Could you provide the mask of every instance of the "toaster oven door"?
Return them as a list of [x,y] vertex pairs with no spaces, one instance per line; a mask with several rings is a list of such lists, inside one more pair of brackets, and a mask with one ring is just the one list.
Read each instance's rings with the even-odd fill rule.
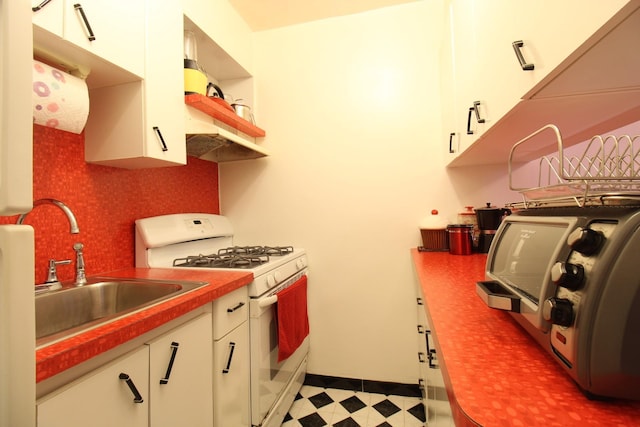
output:
[[555,294],[555,286],[551,281],[551,268],[556,262],[568,259],[570,249],[566,242],[568,235],[577,223],[576,217],[529,217],[512,215],[506,218],[501,225],[488,255],[486,273],[488,279],[494,280],[507,287],[522,299],[520,311],[532,323],[541,330],[547,330],[548,326],[542,318],[539,306],[545,300]]

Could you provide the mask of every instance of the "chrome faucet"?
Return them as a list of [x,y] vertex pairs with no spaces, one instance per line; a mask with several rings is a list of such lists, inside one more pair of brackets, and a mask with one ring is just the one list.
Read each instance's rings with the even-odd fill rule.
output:
[[[52,204],[56,206],[62,210],[66,215],[70,225],[70,234],[79,234],[80,231],[75,216],[69,207],[62,202],[56,199],[50,198],[45,198],[34,201],[33,208],[45,204]],[[17,224],[22,224],[28,212],[20,215],[17,221]]]
[[[59,200],[51,198],[45,198],[34,201],[33,208],[45,204],[51,204],[61,209],[65,214],[69,222],[71,234],[79,234],[80,231],[75,216],[69,207]],[[83,254],[83,243],[75,243],[73,247],[76,253],[76,271],[75,286],[81,286],[87,283],[85,272],[85,266]],[[68,260],[61,261],[49,260],[48,278],[44,285],[48,285],[48,289],[52,290],[60,287],[56,273],[56,266],[60,264],[68,264],[72,261]],[[28,212],[20,215],[16,224],[22,224]]]

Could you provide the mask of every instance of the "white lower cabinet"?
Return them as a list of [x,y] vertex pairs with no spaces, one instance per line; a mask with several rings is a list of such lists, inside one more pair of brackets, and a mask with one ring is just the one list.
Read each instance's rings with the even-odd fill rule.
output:
[[243,287],[218,299],[213,302],[214,329],[213,358],[213,403],[214,427],[246,427],[251,425],[250,418],[250,361],[247,288]]
[[[145,346],[123,356],[41,399],[37,403],[37,427],[114,427],[147,427],[149,415],[149,371],[148,367],[149,357],[149,348]],[[132,387],[135,387],[136,392],[143,400],[137,399]]]
[[212,426],[212,389],[211,385],[212,335],[212,326],[211,315],[207,313],[180,327],[148,343],[149,351],[149,425],[153,427],[173,427],[177,426],[208,427]]
[[249,372],[250,366],[249,353],[249,330],[248,323],[246,321],[235,329],[214,343],[214,370],[213,374],[214,394],[214,427],[245,427],[250,425],[250,412],[249,401],[250,397],[249,386],[250,377]]
[[212,335],[212,320],[210,312],[204,314],[142,345],[136,349],[77,379],[37,401],[37,427],[150,427],[176,426],[207,427],[212,426],[212,389],[211,385]]
[[429,324],[426,314],[426,300],[425,302],[420,289],[417,301],[417,316],[418,356],[420,377],[419,380],[424,400],[425,412],[427,424],[431,426],[444,427],[455,427],[452,414],[448,399],[435,345],[435,338],[434,333]]

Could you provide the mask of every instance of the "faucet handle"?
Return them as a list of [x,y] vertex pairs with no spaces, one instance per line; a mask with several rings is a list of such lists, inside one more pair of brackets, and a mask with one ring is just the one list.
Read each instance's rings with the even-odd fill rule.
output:
[[61,260],[58,261],[54,259],[50,259],[49,262],[48,272],[48,276],[45,284],[54,284],[59,283],[57,276],[57,265],[64,265],[71,264],[71,259]]
[[87,283],[85,271],[85,264],[83,255],[83,251],[84,245],[78,242],[73,245],[73,248],[76,253],[76,271],[75,286],[81,286]]

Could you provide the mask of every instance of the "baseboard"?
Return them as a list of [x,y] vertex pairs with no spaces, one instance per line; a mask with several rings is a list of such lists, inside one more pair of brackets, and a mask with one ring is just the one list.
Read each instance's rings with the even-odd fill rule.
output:
[[304,384],[318,387],[339,389],[383,394],[388,395],[394,395],[410,397],[423,397],[418,384],[408,384],[400,383],[338,377],[306,373]]

